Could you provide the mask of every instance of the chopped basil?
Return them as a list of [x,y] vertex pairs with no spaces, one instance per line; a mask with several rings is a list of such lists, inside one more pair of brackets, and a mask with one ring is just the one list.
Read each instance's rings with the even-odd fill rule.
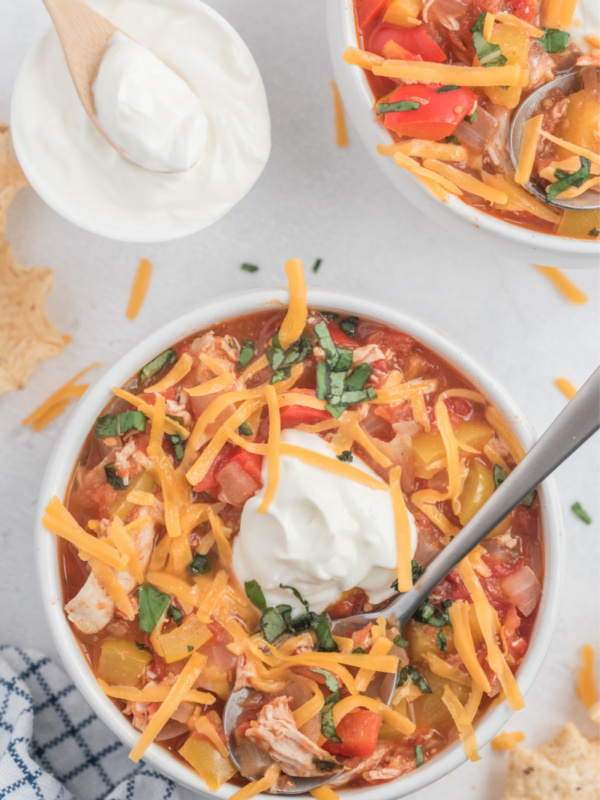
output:
[[590,516],[583,508],[579,502],[575,502],[571,507],[571,509],[575,515],[585,523],[587,524],[591,524],[592,520]]
[[409,665],[401,669],[397,678],[397,686],[402,686],[410,679],[415,686],[420,690],[422,694],[427,694],[432,693],[432,690],[425,678],[421,676],[417,667]]
[[403,649],[407,649],[409,645],[408,641],[401,636],[402,635],[397,635],[394,639],[394,644],[398,647]]
[[291,586],[282,584],[280,582],[280,588],[285,589],[291,591],[298,601],[305,607],[308,612],[309,609],[309,604],[302,596],[298,590]]
[[148,584],[143,584],[138,591],[138,620],[140,629],[146,633],[152,633],[158,621],[170,603],[170,595],[155,588]]
[[139,382],[143,383],[158,373],[166,366],[175,363],[177,360],[177,356],[176,351],[172,348],[169,349],[160,354],[142,368],[139,373]]
[[324,361],[318,361],[316,367],[316,397],[321,400],[325,399],[327,395],[327,380],[326,382],[327,369]]
[[185,442],[180,434],[167,434],[167,438],[171,444],[173,448],[175,456],[177,461],[181,461],[184,455],[185,449]]
[[322,259],[318,258],[313,265],[312,269],[313,273],[317,273],[318,272],[320,268],[322,263]]
[[593,238],[597,238],[600,234],[600,229],[596,227],[594,227],[588,232],[588,236]]
[[483,34],[486,12],[483,12],[475,21],[470,30],[473,34],[472,41],[480,64],[485,67],[502,66],[507,63],[507,58],[503,55],[499,45],[490,43],[484,38]]
[[423,765],[424,761],[424,757],[422,745],[415,745],[414,749],[415,753],[415,759],[417,768]]
[[313,623],[313,629],[316,635],[318,648],[320,651],[333,652],[338,652],[338,647],[333,637],[327,615],[324,613],[320,615],[316,615],[315,624]]
[[561,169],[556,169],[554,175],[557,180],[553,183],[546,187],[546,201],[548,202],[564,192],[571,187],[580,187],[589,179],[591,163],[587,158],[580,157],[582,167],[574,173],[568,173]]
[[327,759],[320,759],[315,757],[311,760],[317,771],[324,773],[328,773],[340,768],[341,764],[333,758]]
[[417,110],[421,105],[418,101],[406,100],[403,100],[391,103],[380,103],[377,107],[377,114],[382,115],[388,113],[401,112],[413,110]]
[[525,496],[521,502],[521,504],[528,508],[530,508],[537,497],[537,490],[534,490]]
[[452,144],[459,146],[460,146],[460,143],[456,135],[453,134],[448,136],[444,139],[445,143]]
[[193,646],[188,644],[187,646],[187,650],[189,653],[193,652],[194,648]]
[[188,568],[189,572],[195,575],[205,574],[211,571],[211,565],[208,556],[195,553],[191,562],[189,563]]
[[324,321],[319,321],[314,327],[314,331],[317,337],[319,344],[325,355],[325,360],[326,366],[330,369],[334,369],[337,362],[338,356],[337,348],[331,336],[331,334],[327,325]]
[[457,85],[445,85],[447,86],[442,86],[435,90],[437,94],[438,93],[443,93],[452,91],[459,90],[461,87]]
[[325,310],[320,312],[322,316],[326,319],[331,321],[334,320],[338,319],[340,315],[338,312],[334,312]]
[[440,629],[437,635],[437,646],[442,652],[447,653],[447,639],[446,635],[444,631]]
[[273,384],[290,377],[291,371],[291,366],[299,363],[306,359],[312,352],[312,345],[306,338],[301,337],[290,345],[288,349],[284,351],[280,344],[279,335],[277,331],[273,338],[271,346],[266,353],[267,359],[274,373],[269,383]]
[[477,109],[475,109],[471,114],[465,117],[465,119],[469,124],[473,124],[476,120],[477,116]]
[[506,478],[506,473],[504,469],[499,465],[495,464],[493,470],[494,489],[496,490],[504,481]]
[[347,377],[346,382],[346,388],[354,390],[362,390],[373,373],[372,367],[367,363],[362,363],[355,368],[350,376]]
[[241,268],[244,271],[246,271],[250,273],[254,273],[258,271],[259,270],[259,266],[249,263],[242,263]]
[[414,620],[423,624],[426,624],[433,627],[440,628],[450,625],[450,618],[447,610],[452,604],[452,600],[446,600],[442,602],[441,609],[434,605],[430,600],[425,600],[419,607],[413,616]]
[[265,639],[269,643],[273,643],[286,631],[287,626],[283,616],[276,608],[267,608],[262,615],[260,621],[260,626]]
[[353,339],[355,338],[358,324],[359,324],[359,318],[355,316],[350,316],[340,321],[339,324],[340,329],[349,337]]
[[247,423],[243,423],[238,427],[238,431],[240,435],[244,436],[248,436],[252,435],[253,432],[251,426]]
[[175,606],[171,604],[167,610],[167,615],[176,623],[178,627],[181,625],[183,617],[183,612]]
[[117,475],[116,470],[116,465],[114,462],[105,465],[104,469],[107,481],[115,490],[124,490],[129,483],[129,481]]
[[[413,586],[417,582],[419,578],[426,570],[420,565],[418,561],[412,559],[411,564],[411,574]],[[398,590],[398,583],[397,579],[392,583],[391,588]]]
[[338,460],[342,461],[343,462],[352,462],[353,460],[353,455],[351,450],[344,450],[338,455],[337,456]]
[[246,594],[248,598],[258,609],[263,611],[266,610],[267,606],[266,600],[262,588],[255,579],[250,581],[246,581],[244,585]]
[[562,52],[568,45],[570,36],[567,32],[551,28],[547,28],[539,41],[544,49],[548,53],[555,53]]
[[136,640],[135,643],[138,649],[142,651],[152,652],[152,649],[146,645]]
[[320,675],[325,679],[325,683],[330,692],[334,693],[339,691],[339,684],[337,679],[332,673],[325,669],[316,668],[312,668],[310,671]]
[[255,346],[253,341],[245,340],[241,349],[238,362],[238,368],[241,370],[245,368],[250,362],[253,356]]
[[181,425],[185,428],[184,419],[182,416],[177,416],[168,414],[165,416],[172,421]]
[[[281,587],[291,591],[294,595],[305,607],[306,611],[295,617],[291,616],[292,608],[288,605],[280,605],[275,608],[266,607],[260,621],[260,626],[267,641],[272,643],[285,632],[297,634],[310,629],[315,632],[319,651],[333,652],[339,650],[332,636],[328,618],[325,612],[319,615],[309,610],[309,604],[296,589],[290,586],[281,585]],[[254,581],[248,583],[257,585],[260,595],[257,599],[266,606],[266,602],[258,584]],[[254,594],[254,587],[249,587],[246,583],[246,592],[250,598],[249,590]],[[256,604],[255,599],[249,598]]]
[[94,430],[94,434],[100,438],[119,436],[132,429],[144,432],[146,428],[146,418],[142,411],[136,410],[130,410],[119,414],[110,414],[98,417]]
[[356,648],[352,650],[352,654],[365,654],[365,650],[363,648],[359,647]]

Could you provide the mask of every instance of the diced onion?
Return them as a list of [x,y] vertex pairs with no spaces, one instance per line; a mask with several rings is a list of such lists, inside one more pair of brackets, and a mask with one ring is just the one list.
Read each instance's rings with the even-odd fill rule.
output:
[[483,152],[486,145],[494,135],[498,127],[498,121],[495,117],[480,106],[478,106],[476,120],[471,124],[465,120],[457,126],[455,133],[461,144],[466,146],[477,152]]
[[513,574],[504,580],[501,585],[504,592],[511,603],[513,603],[524,616],[529,616],[537,606],[541,592],[541,584],[534,572],[529,566],[523,566]]

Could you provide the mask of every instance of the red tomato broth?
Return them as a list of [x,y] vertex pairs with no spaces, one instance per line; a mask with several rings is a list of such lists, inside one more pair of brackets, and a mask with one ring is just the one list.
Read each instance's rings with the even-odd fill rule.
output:
[[[384,366],[386,370],[401,369],[407,380],[436,378],[437,390],[425,399],[432,424],[430,434],[435,436],[437,427],[433,410],[438,394],[447,389],[474,389],[468,380],[436,354],[407,334],[367,319],[358,321],[354,338],[350,338],[338,327],[339,319],[327,319],[332,336],[342,348],[348,345],[354,349],[377,345],[384,353]],[[406,771],[414,768],[414,746],[420,744],[427,760],[457,738],[457,731],[440,698],[442,679],[432,673],[423,657],[419,656],[413,662],[434,690],[432,694],[424,694],[408,706],[407,714],[418,726],[411,736],[398,735],[394,741]],[[489,578],[480,577],[481,583],[502,624],[514,607],[502,597],[501,580],[524,564],[536,564],[539,580],[543,583],[543,554],[538,502],[530,509],[518,508],[513,514],[516,557],[506,564],[489,552],[484,558],[492,573]],[[154,653],[149,669],[157,682],[170,673],[178,673],[184,661],[168,664],[153,649],[149,635],[140,630],[137,617],[131,622],[118,615],[100,632],[88,636],[71,624],[72,630],[93,671],[97,673],[102,644],[108,637],[138,643]],[[97,495],[85,493],[83,505],[78,470],[84,477],[101,462],[102,450],[92,429],[85,442],[66,495],[67,508],[84,528],[91,519],[106,519],[109,513],[106,484],[98,484]],[[265,311],[225,321],[210,327],[215,336],[231,337],[239,343],[250,340],[256,343],[253,361],[265,352],[284,315],[284,310],[279,312]],[[89,573],[73,545],[60,538],[59,559],[64,601],[69,602],[82,587]],[[454,428],[466,420],[484,423],[486,406],[460,398],[451,398],[446,404]],[[356,588],[343,596],[328,609],[333,619],[372,609],[363,590]],[[219,662],[232,657],[226,646],[233,639],[217,621],[209,625],[211,639],[198,650]],[[383,442],[387,436],[395,437],[394,420],[410,423],[413,417],[410,404],[403,403],[385,419],[377,415],[376,438]],[[471,599],[455,570],[438,588],[432,597],[433,601]],[[528,617],[518,616],[519,623],[513,635],[520,640],[517,648],[518,660],[510,667],[515,670],[525,654],[538,609]],[[444,536],[411,502],[407,505],[414,512],[420,537],[426,534],[438,550],[443,546]],[[294,389],[314,392],[316,363],[314,352],[306,359],[304,372]],[[238,530],[241,508],[227,504],[220,512],[222,519],[234,532]],[[430,634],[429,626],[412,621],[409,633],[409,653],[418,639]],[[178,752],[188,735],[178,735],[159,744],[181,760]],[[388,470],[382,468],[356,443],[353,451],[387,480]],[[192,343],[206,332],[199,332],[174,345],[179,358],[185,353],[192,353]],[[218,494],[212,482],[209,490],[194,494],[194,502],[214,502]],[[461,526],[448,500],[438,505],[452,525]],[[139,440],[142,452],[148,447],[150,422],[145,433],[136,433],[125,438]],[[265,428],[266,414],[264,408],[255,441],[265,441],[269,430]],[[196,542],[211,529],[204,521],[191,533],[191,541]],[[251,378],[248,386],[257,386],[271,375],[270,367]],[[219,558],[213,547],[208,555],[213,576],[219,567]],[[369,782],[358,775],[349,785],[355,788],[380,782],[375,778]],[[129,407],[117,399],[109,404],[102,414]],[[428,487],[430,480],[416,477],[412,491]],[[164,525],[157,524],[155,548],[166,534]],[[162,634],[177,630],[177,623],[168,617]],[[224,702],[218,696],[215,705],[204,708],[222,714]],[[135,394],[140,389],[136,375],[125,386]],[[476,719],[484,713],[494,698],[484,697]],[[172,367],[168,365],[153,377],[151,383],[159,381]],[[293,405],[284,408],[290,426],[294,423]],[[171,400],[182,393],[177,387],[164,392]],[[481,454],[475,459],[488,468],[491,463]],[[128,493],[113,491],[118,503]],[[300,414],[296,424],[307,424],[306,415]],[[310,319],[322,319],[320,312],[311,312]],[[127,705],[124,701],[114,700],[122,711]],[[96,510],[89,507],[95,495],[97,499]],[[231,686],[234,676],[230,670],[226,675]],[[171,596],[171,603],[181,609],[181,604]],[[133,512],[131,508],[123,521],[127,522]],[[183,382],[189,386],[195,384],[186,377]],[[237,451],[230,448],[228,458]],[[460,693],[460,685],[451,687]],[[319,421],[313,417],[308,424]]]

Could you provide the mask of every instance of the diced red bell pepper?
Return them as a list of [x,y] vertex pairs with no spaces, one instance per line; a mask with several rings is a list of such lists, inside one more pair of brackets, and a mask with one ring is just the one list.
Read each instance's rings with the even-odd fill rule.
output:
[[474,109],[477,97],[471,90],[463,87],[455,90],[438,93],[436,89],[441,87],[434,84],[407,84],[397,89],[390,98],[389,102],[394,103],[402,101],[421,101],[421,105],[416,109],[385,113],[385,127],[400,135],[436,141],[452,134],[458,124]]
[[420,56],[425,61],[439,63],[446,61],[447,56],[430,35],[424,31],[414,28],[405,28],[393,25],[382,24],[376,27],[368,38],[367,47],[368,51],[382,56],[384,45],[391,40],[415,56]]
[[536,0],[507,0],[506,5],[506,10],[510,13],[527,22],[531,23],[535,15],[537,9]]
[[343,717],[336,727],[337,734],[342,741],[338,743],[328,742],[323,745],[324,749],[333,754],[364,758],[369,756],[374,752],[377,745],[379,732],[382,722],[381,715],[366,709],[358,708]]
[[328,326],[332,339],[337,347],[348,349],[356,349],[358,346],[357,342],[346,334],[343,331],[337,324],[330,323]]
[[360,28],[363,28],[375,20],[376,17],[382,14],[388,6],[389,0],[355,0],[356,13],[358,22]]
[[212,493],[220,488],[215,477],[236,450],[235,446],[231,443],[227,441],[210,466],[206,474],[202,480],[194,486],[194,491],[199,492],[207,492]]
[[229,464],[236,461],[260,487],[262,484],[262,468],[263,456],[249,452],[240,447],[236,447],[231,458],[228,459],[226,463]]
[[324,420],[331,418],[330,412],[323,409],[314,409],[306,406],[298,405],[291,405],[282,407],[280,412],[281,424],[281,429],[294,428],[301,424],[312,425]]

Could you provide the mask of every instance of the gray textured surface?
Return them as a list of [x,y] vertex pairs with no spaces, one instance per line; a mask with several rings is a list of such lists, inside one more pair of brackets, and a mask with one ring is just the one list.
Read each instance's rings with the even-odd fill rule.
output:
[[[600,352],[598,272],[570,271],[571,278],[590,295],[586,306],[568,304],[539,273],[526,263],[506,263],[495,246],[470,249],[419,215],[386,183],[354,134],[348,150],[335,149],[330,86],[331,70],[320,1],[226,0],[214,4],[238,29],[254,53],[265,78],[273,122],[273,154],[265,174],[245,201],[219,224],[193,237],[165,245],[124,245],[85,234],[58,217],[28,189],[17,198],[9,218],[8,234],[18,258],[26,265],[49,264],[57,273],[49,307],[54,321],[74,339],[59,358],[42,366],[24,391],[0,397],[0,599],[3,610],[0,639],[53,652],[36,587],[32,541],[32,522],[38,487],[48,455],[64,423],[59,419],[39,435],[21,426],[21,419],[75,372],[93,360],[109,363],[152,327],[190,306],[229,291],[284,284],[282,266],[287,257],[302,256],[309,266],[317,256],[324,259],[320,273],[307,275],[311,285],[338,287],[398,305],[430,320],[463,344],[503,382],[540,432],[565,403],[551,381],[561,375],[580,385],[598,363]],[[586,641],[599,645],[599,572],[598,441],[592,441],[556,475],[566,517],[567,557],[564,603],[550,655],[527,699],[527,709],[512,719],[509,729],[523,729],[532,744],[554,735],[567,719],[575,719],[591,734],[573,689],[578,646]],[[27,47],[48,24],[40,0],[1,1],[4,22],[0,27],[0,119],[8,119],[11,87]],[[487,749],[478,765],[466,765],[442,781],[446,800],[498,800],[502,797],[505,756]],[[146,302],[136,322],[127,322],[124,312],[134,272],[142,255],[155,262],[155,274]],[[568,509],[577,499],[592,513],[593,525],[585,526]],[[440,783],[413,796],[419,800],[435,800],[443,787]],[[254,276],[239,270],[243,260],[262,265]]]

